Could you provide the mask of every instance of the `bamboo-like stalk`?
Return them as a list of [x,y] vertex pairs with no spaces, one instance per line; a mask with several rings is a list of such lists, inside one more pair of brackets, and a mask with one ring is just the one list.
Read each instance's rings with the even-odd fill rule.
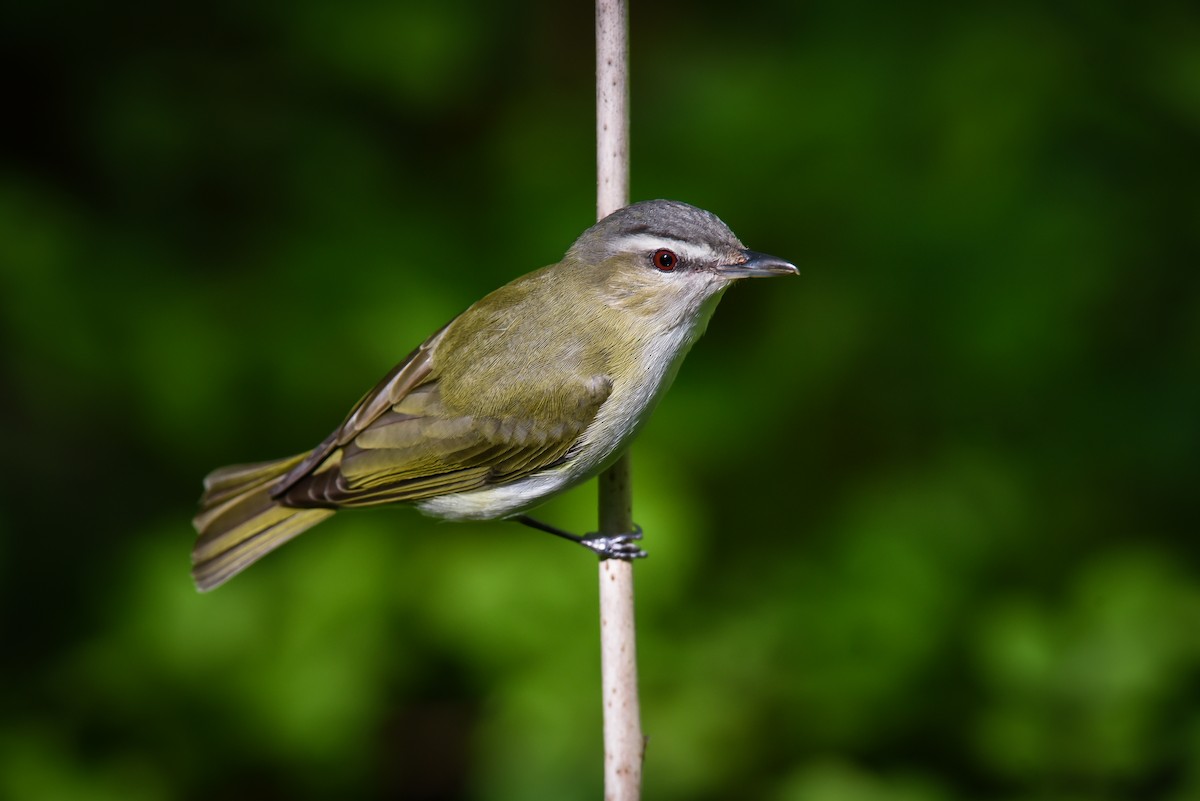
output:
[[[638,801],[641,793],[641,778],[645,741],[641,729],[637,674],[632,562],[612,558],[599,563],[601,661],[605,759],[605,797],[607,801]],[[600,219],[629,203],[628,0],[596,0],[597,87],[597,214]],[[633,530],[630,461],[628,452],[599,477],[599,526],[601,533],[616,534]]]

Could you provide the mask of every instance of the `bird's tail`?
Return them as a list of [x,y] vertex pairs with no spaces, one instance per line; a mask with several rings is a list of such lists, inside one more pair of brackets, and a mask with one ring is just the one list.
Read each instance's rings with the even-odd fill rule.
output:
[[192,553],[192,576],[199,590],[208,591],[220,585],[271,551],[333,514],[335,510],[322,508],[290,508],[271,498],[269,493],[275,481],[301,462],[306,454],[275,461],[218,468],[204,479],[205,491],[200,502],[200,511],[192,522],[199,535]]

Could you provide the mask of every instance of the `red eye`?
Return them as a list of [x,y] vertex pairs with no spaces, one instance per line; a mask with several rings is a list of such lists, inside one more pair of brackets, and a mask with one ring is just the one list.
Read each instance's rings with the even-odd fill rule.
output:
[[652,260],[655,267],[661,271],[665,272],[669,272],[674,270],[678,264],[678,258],[675,253],[667,249],[659,249],[653,255]]

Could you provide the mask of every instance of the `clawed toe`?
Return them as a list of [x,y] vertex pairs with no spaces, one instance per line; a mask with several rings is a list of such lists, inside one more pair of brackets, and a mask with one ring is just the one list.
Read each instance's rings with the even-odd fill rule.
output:
[[646,558],[648,554],[636,544],[643,538],[643,531],[641,527],[635,524],[634,531],[610,535],[595,533],[588,534],[579,540],[580,544],[592,550],[603,560],[612,558],[630,561],[634,559]]

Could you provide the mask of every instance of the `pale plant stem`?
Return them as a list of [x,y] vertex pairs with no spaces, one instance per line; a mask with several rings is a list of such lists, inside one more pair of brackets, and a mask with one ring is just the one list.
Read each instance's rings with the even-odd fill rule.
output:
[[[609,801],[637,801],[640,797],[645,742],[641,728],[637,673],[632,562],[610,558],[600,562],[600,622],[605,761],[605,798]],[[600,219],[629,203],[628,0],[596,0],[597,83],[597,214]],[[628,452],[599,477],[599,529],[607,535],[633,530],[630,461]]]

